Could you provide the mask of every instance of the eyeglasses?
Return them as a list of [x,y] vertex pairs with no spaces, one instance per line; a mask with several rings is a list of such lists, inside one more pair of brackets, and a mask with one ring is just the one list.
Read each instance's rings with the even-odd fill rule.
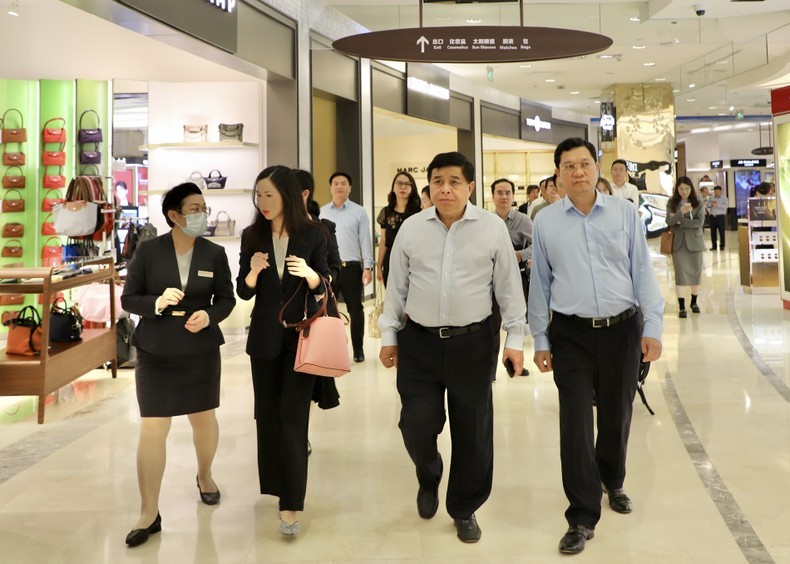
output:
[[204,213],[210,216],[212,211],[210,207],[202,207],[202,208],[195,206],[195,207],[184,209],[178,212],[182,215],[190,215],[200,213]]
[[400,187],[408,187],[412,186],[412,183],[409,181],[396,181],[395,184],[395,186]]
[[573,174],[577,169],[581,169],[584,172],[588,172],[595,169],[595,162],[591,161],[585,161],[581,163],[566,163],[562,164],[560,168],[564,173],[568,173]]

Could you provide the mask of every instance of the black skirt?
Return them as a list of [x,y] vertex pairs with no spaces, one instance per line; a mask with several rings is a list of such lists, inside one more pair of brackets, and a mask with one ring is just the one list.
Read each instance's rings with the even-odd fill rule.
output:
[[138,403],[142,417],[168,417],[200,412],[217,408],[219,403],[221,358],[218,347],[214,352],[204,355],[187,355],[167,356],[153,355],[138,348],[138,353],[135,374]]

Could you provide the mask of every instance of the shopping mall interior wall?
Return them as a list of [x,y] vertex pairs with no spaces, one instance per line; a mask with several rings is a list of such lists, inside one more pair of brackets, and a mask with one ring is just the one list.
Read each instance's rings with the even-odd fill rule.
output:
[[[716,160],[725,160],[747,158],[753,158],[751,151],[761,145],[757,130],[750,132],[733,132],[688,134],[684,137],[686,146],[687,164],[689,170],[707,170],[710,166],[710,162]],[[768,145],[768,134],[764,126],[762,137],[762,145]],[[769,161],[773,160],[772,156],[767,156]]]
[[317,92],[312,98],[312,130],[313,134],[312,157],[312,171],[315,181],[315,188],[314,199],[321,205],[328,203],[331,199],[328,180],[330,176],[337,168],[337,148],[336,144],[337,116],[336,103],[332,97]]

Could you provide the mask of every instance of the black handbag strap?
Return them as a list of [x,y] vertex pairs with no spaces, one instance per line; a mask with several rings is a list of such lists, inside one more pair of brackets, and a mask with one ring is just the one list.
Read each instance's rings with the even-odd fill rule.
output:
[[96,129],[101,129],[101,123],[99,113],[92,109],[84,110],[80,115],[78,123],[78,129],[85,129],[82,124],[84,116],[89,113],[93,113],[96,117],[96,121],[97,125]]
[[[222,178],[222,176],[221,172],[217,169],[212,169],[214,170],[211,170],[207,178],[210,179],[217,179]],[[215,171],[217,173],[215,177],[214,175]]]

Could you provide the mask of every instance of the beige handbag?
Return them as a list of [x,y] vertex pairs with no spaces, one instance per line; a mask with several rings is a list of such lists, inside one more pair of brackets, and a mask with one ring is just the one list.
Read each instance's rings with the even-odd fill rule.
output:
[[381,338],[381,333],[378,321],[380,316],[383,312],[384,300],[384,292],[385,292],[383,284],[377,290],[373,308],[369,316],[369,336],[372,338]]
[[[236,221],[231,219],[228,213],[224,211],[218,211],[216,220],[212,222],[213,232],[213,236],[235,236],[235,225]],[[225,219],[221,219],[222,214],[224,213]]]

